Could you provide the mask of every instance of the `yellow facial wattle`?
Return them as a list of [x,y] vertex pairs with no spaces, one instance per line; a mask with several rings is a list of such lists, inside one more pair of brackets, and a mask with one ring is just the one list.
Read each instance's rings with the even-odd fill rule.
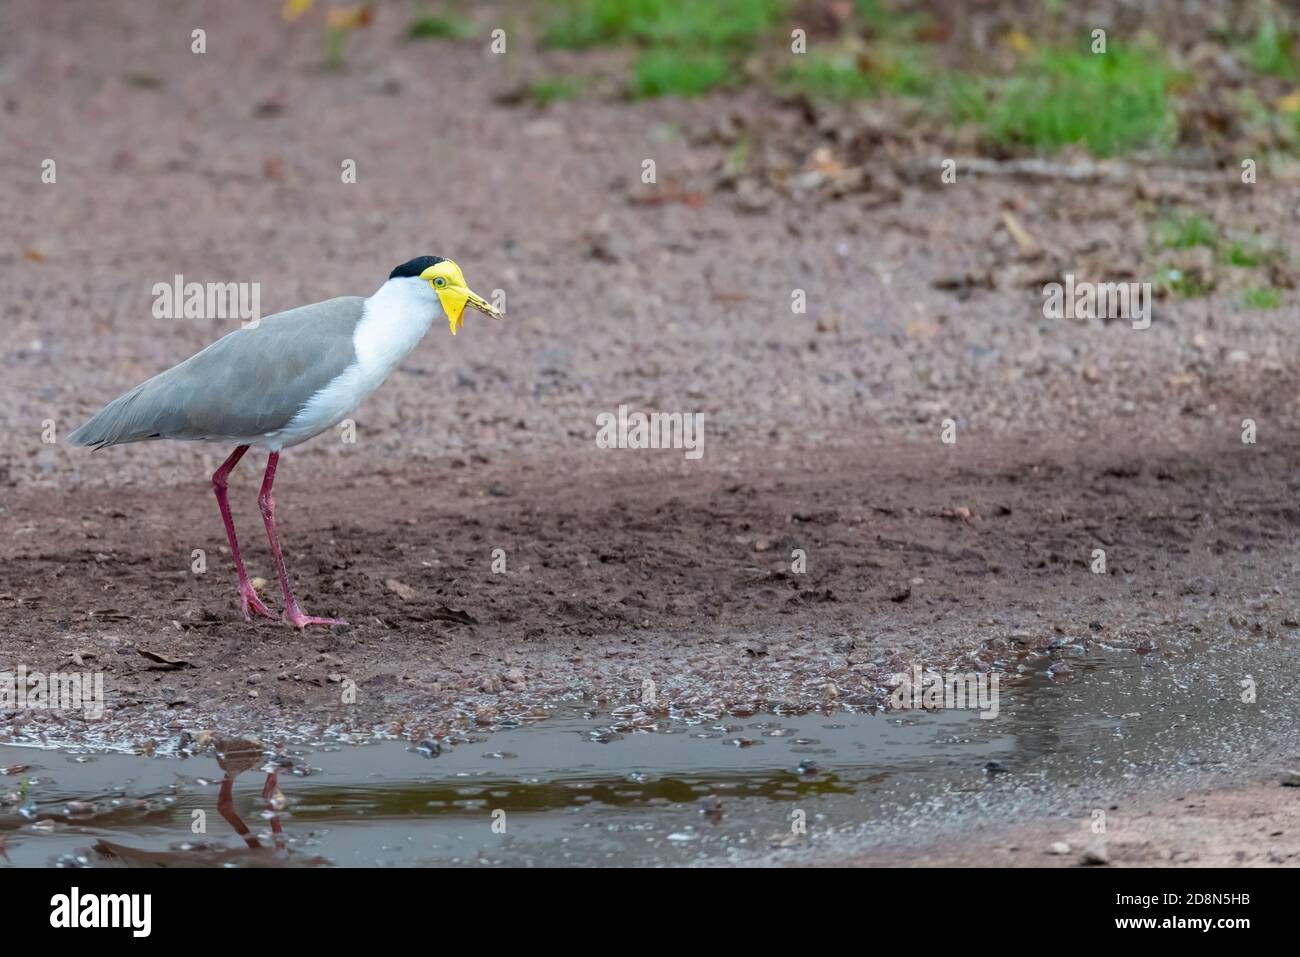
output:
[[481,297],[470,290],[459,267],[451,260],[445,260],[423,271],[420,278],[428,282],[437,295],[449,321],[451,333],[455,335],[459,327],[463,326],[463,314],[467,304],[495,318],[501,319],[501,313]]
[[434,288],[448,318],[451,332],[454,336],[463,324],[463,314],[468,297],[463,290],[448,288],[439,289]]

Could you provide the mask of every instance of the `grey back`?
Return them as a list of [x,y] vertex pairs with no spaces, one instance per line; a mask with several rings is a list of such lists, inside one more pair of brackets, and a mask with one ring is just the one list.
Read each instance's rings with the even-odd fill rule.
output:
[[139,385],[114,400],[68,438],[72,443],[100,447],[152,439],[212,439],[245,440],[284,428],[314,395],[356,361],[352,335],[362,316],[365,298],[341,297],[289,310],[264,318],[255,326],[233,331],[190,358]]

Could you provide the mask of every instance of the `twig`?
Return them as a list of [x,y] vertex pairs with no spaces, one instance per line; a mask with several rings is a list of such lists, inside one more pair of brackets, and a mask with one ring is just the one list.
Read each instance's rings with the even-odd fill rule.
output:
[[[925,165],[931,170],[942,170],[946,162],[955,161],[957,171],[992,176],[1017,176],[1045,179],[1062,179],[1078,182],[1134,182],[1142,178],[1176,180],[1186,183],[1210,185],[1230,185],[1238,181],[1239,171],[1231,169],[1217,170],[1193,169],[1169,166],[1140,167],[1117,161],[1090,161],[1058,162],[1037,158],[1027,158],[1008,160],[995,160],[973,157],[931,157]],[[1270,176],[1276,180],[1291,182],[1298,181],[1296,176]]]

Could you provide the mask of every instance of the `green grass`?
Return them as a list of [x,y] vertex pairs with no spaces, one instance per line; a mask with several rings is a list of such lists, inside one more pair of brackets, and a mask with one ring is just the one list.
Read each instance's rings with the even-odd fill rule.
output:
[[[1084,42],[1068,48],[1042,48],[1025,56],[1008,76],[948,73],[937,66],[926,33],[933,20],[929,14],[901,8],[901,0],[852,0],[851,34],[866,52],[834,46],[824,37],[776,67],[781,85],[819,98],[851,100],[890,95],[921,98],[936,119],[975,124],[985,145],[1047,154],[1075,145],[1100,158],[1174,143],[1180,126],[1174,95],[1189,79],[1170,67],[1161,50],[1112,45],[1106,54],[1091,54]],[[632,97],[695,96],[738,80],[740,59],[752,51],[776,51],[777,44],[788,44],[787,28],[796,24],[800,0],[551,0],[542,31],[546,45],[569,49],[616,46],[636,48],[629,88]],[[1273,72],[1289,66],[1292,34],[1270,22],[1263,24],[1250,44],[1251,62]],[[574,91],[558,86],[539,90],[534,99],[544,102],[571,97]]]
[[861,58],[850,52],[805,54],[783,76],[789,85],[815,96],[841,100],[873,97],[886,93],[909,96],[923,96],[933,88],[932,73],[927,68],[923,50],[913,47],[882,44],[873,48],[869,55]]
[[1174,211],[1166,214],[1156,221],[1152,236],[1159,247],[1169,250],[1186,250],[1203,246],[1214,251],[1216,261],[1234,268],[1257,268],[1286,259],[1281,249],[1266,242],[1264,238],[1256,234],[1232,236],[1225,235],[1213,221],[1197,213]]
[[1280,289],[1269,287],[1258,287],[1245,290],[1243,301],[1247,308],[1259,310],[1271,310],[1279,308],[1283,302],[1283,293]]
[[1207,295],[1212,291],[1212,285],[1197,273],[1190,273],[1163,264],[1156,269],[1154,280],[1156,286],[1179,298],[1195,298]]
[[[1177,131],[1177,117],[1167,91],[1179,77],[1153,52],[1112,47],[1107,54],[1056,50],[1043,52],[1027,60],[1012,76],[994,85],[993,99],[982,108],[985,133],[994,143],[1019,145],[1050,152],[1068,145],[1081,145],[1097,156],[1109,156],[1140,147],[1169,145]],[[977,105],[967,102],[968,111]]]
[[850,49],[827,50],[824,44],[818,44],[781,75],[786,84],[814,96],[840,100],[870,98],[885,94],[908,96],[925,96],[934,89],[936,72],[930,61],[928,49],[916,42],[921,29],[929,22],[929,14],[898,11],[886,0],[855,0],[854,15],[872,42],[861,55]]
[[781,22],[788,0],[557,0],[565,9],[544,28],[544,40],[550,46],[569,49],[582,49],[603,45],[628,45],[642,48],[633,65],[629,93],[638,98],[661,96],[696,96],[726,84],[736,75],[736,59]]
[[1154,233],[1156,242],[1162,247],[1168,249],[1189,249],[1200,246],[1215,248],[1219,241],[1219,233],[1216,225],[1208,219],[1196,213],[1170,213],[1156,222]]
[[665,48],[647,50],[634,63],[631,90],[632,95],[639,98],[663,96],[695,96],[703,94],[726,83],[732,74],[732,64],[726,56],[709,51]]
[[957,122],[967,122],[980,126],[988,126],[993,116],[997,93],[997,85],[994,78],[962,74],[954,74],[941,78],[938,84],[940,110]]
[[140,72],[129,72],[124,75],[123,79],[129,86],[140,89],[155,89],[160,88],[163,84],[161,79],[156,75],[145,72]]
[[1292,55],[1294,35],[1290,29],[1280,25],[1271,18],[1261,23],[1247,48],[1247,56],[1252,67],[1258,72],[1268,75],[1283,77],[1295,77],[1296,70]]
[[[933,99],[934,106],[956,120],[976,123],[991,143],[1049,152],[1077,143],[1099,157],[1172,142],[1179,123],[1168,91],[1179,78],[1154,51],[1112,47],[1107,54],[1058,49],[1041,51],[1025,60],[1010,76],[997,78],[948,75],[933,67],[929,45],[920,42],[930,15],[898,10],[894,0],[854,0],[852,9],[857,31],[870,42],[864,54],[828,48],[823,40],[779,74],[782,83],[816,97],[840,100],[864,99],[887,94]],[[542,31],[549,46],[581,50],[609,44],[641,48],[633,64],[630,88],[633,97],[673,95],[694,96],[726,84],[737,75],[738,58],[764,40],[776,43],[796,0],[552,0],[556,11]]]
[[562,0],[566,11],[547,25],[543,35],[550,46],[579,49],[600,45],[633,43],[651,47],[669,45],[713,51],[724,49],[743,49],[778,23],[785,6],[784,0]]
[[785,73],[785,79],[793,86],[814,96],[836,99],[868,98],[878,94],[879,86],[872,78],[858,69],[855,56],[849,55],[810,54],[801,57],[799,62]]
[[328,28],[325,34],[325,58],[324,65],[327,69],[334,70],[342,69],[345,61],[344,55],[351,30],[336,28]]
[[748,135],[742,134],[737,141],[727,158],[726,165],[728,172],[737,175],[744,173],[748,166],[751,150],[751,143]]
[[544,105],[555,102],[574,99],[581,94],[583,86],[582,81],[575,77],[554,77],[538,81],[530,85],[527,90],[528,97],[537,103]]
[[1257,239],[1250,239],[1233,241],[1223,250],[1222,257],[1224,263],[1230,266],[1240,268],[1253,268],[1263,265],[1275,257],[1274,253],[1263,247]]
[[415,19],[407,30],[407,38],[412,39],[442,39],[447,38],[456,39],[472,37],[477,34],[477,26],[471,21],[462,18],[427,15]]
[[[1285,264],[1289,258],[1285,250],[1257,233],[1230,234],[1205,215],[1185,210],[1170,210],[1159,217],[1151,227],[1152,248],[1158,259],[1165,259],[1165,253],[1174,252],[1183,254],[1171,258],[1176,261],[1205,263],[1185,269],[1166,260],[1156,266],[1154,281],[1164,291],[1180,298],[1200,297],[1208,294],[1228,275],[1221,267],[1237,270],[1257,270],[1249,279],[1267,284],[1271,267]],[[1242,301],[1249,309],[1277,309],[1282,303],[1283,291],[1270,285],[1246,286]],[[1187,256],[1188,251],[1200,248],[1210,250],[1211,257]],[[1243,285],[1235,280],[1228,287],[1238,289]]]
[[868,28],[868,32],[874,37],[904,42],[914,42],[921,31],[930,21],[929,15],[922,12],[897,11],[887,0],[856,0],[854,10],[857,18]]

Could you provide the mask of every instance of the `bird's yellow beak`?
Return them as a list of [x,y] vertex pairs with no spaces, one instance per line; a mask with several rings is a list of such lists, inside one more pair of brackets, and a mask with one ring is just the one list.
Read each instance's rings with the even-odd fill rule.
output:
[[467,304],[496,319],[502,319],[502,313],[488,302],[468,288],[460,268],[451,260],[445,260],[421,272],[420,278],[428,282],[438,296],[448,318],[452,334],[463,324],[463,313]]

